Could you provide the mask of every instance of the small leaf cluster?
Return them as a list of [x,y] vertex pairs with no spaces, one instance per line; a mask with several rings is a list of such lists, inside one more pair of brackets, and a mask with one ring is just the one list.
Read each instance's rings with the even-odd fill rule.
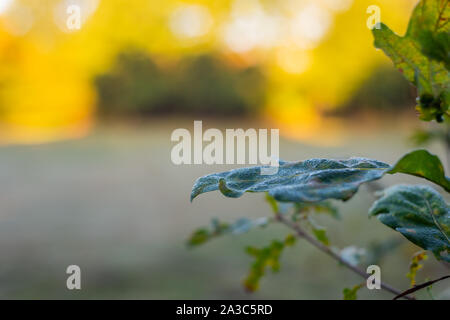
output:
[[247,247],[246,252],[255,259],[251,266],[250,271],[248,275],[243,282],[246,289],[251,292],[256,291],[259,287],[260,279],[264,276],[267,268],[269,268],[274,272],[278,272],[280,269],[280,264],[279,259],[281,254],[286,247],[294,246],[296,239],[293,235],[288,235],[284,241],[273,240],[270,245],[262,248]]
[[222,222],[217,219],[213,219],[209,228],[201,228],[195,231],[190,237],[187,242],[189,246],[197,246],[205,243],[213,239],[213,238],[227,234],[242,234],[247,232],[256,227],[264,227],[270,222],[269,218],[262,217],[256,220],[252,220],[247,218],[241,218],[231,224],[226,223]]

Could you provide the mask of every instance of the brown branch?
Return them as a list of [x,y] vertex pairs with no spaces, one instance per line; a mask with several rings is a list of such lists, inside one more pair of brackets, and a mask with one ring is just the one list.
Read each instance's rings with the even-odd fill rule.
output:
[[[321,251],[325,253],[336,260],[343,265],[349,269],[362,277],[367,280],[370,275],[369,275],[361,269],[351,264],[345,260],[339,255],[328,247],[317,240],[304,230],[297,224],[288,220],[281,214],[277,212],[276,216],[277,220],[296,232],[297,237],[301,238],[305,240],[314,246]],[[381,287],[385,290],[390,292],[398,296],[402,292],[385,283],[381,282]],[[415,298],[405,294],[402,298],[410,300],[415,300]]]
[[450,275],[448,275],[438,279],[426,282],[422,284],[414,286],[413,288],[407,290],[393,298],[393,300],[396,300],[410,294],[425,288],[430,286],[437,282],[450,278]]

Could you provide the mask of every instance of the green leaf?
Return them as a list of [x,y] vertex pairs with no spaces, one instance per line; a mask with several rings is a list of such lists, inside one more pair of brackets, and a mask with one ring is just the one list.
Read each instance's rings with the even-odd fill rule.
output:
[[272,209],[273,213],[277,214],[278,213],[280,212],[280,209],[277,201],[272,196],[267,193],[265,198],[267,202],[268,202]]
[[345,288],[343,291],[343,300],[357,300],[357,293],[364,285],[365,284],[361,284],[357,285],[352,288]]
[[190,237],[187,242],[189,246],[197,246],[205,243],[212,238],[212,236],[208,229],[202,229],[204,228],[194,231],[193,233]]
[[317,240],[324,244],[324,245],[329,246],[330,243],[326,232],[326,228],[323,227],[318,225],[317,224],[311,216],[308,216],[307,220],[312,231]]
[[[418,86],[422,81],[423,89],[427,92],[432,92],[431,81],[428,75],[428,69],[430,68],[430,64],[428,60],[417,47],[417,46],[408,36],[402,37],[395,34],[389,27],[382,23],[381,22],[379,30],[376,28],[372,31],[375,38],[375,47],[381,49],[390,57],[394,64],[403,74],[408,80]],[[416,82],[418,79],[419,83]]]
[[399,232],[409,240],[423,249],[432,251],[438,260],[440,259],[450,262],[450,208],[439,193],[427,186],[422,186],[418,185],[414,186],[401,185],[389,188],[384,191],[382,197],[374,203],[370,210],[370,216],[377,216],[381,222]]
[[450,0],[422,0],[414,11],[408,30],[408,35],[412,38],[417,39],[421,50],[426,56],[437,61],[445,63],[447,69],[449,69],[450,61],[449,49],[450,26],[449,22],[450,16]]
[[333,205],[331,201],[309,202],[296,202],[292,203],[284,202],[279,202],[275,200],[275,198],[266,193],[266,200],[270,205],[274,213],[278,213],[285,214],[289,213],[297,214],[301,213],[302,214],[312,212],[322,214],[320,213],[327,214],[338,220],[341,218],[339,211],[337,207]]
[[424,29],[421,34],[419,40],[422,45],[422,52],[430,58],[435,60],[444,64],[447,70],[450,70],[450,55],[447,53],[450,52],[450,36],[449,32],[445,32],[433,33]]
[[294,235],[290,234],[285,238],[285,245],[286,247],[290,247],[294,245],[295,244],[297,239],[296,238]]
[[338,208],[335,206],[329,201],[323,201],[319,202],[311,203],[302,202],[298,202],[294,203],[295,211],[297,213],[304,213],[310,211],[312,211],[316,213],[320,213],[327,214],[338,220],[341,218]]
[[403,73],[406,78],[418,88],[419,98],[418,110],[420,111],[422,120],[429,121],[435,119],[442,123],[444,115],[448,115],[448,110],[450,106],[450,76],[448,67],[449,53],[449,0],[422,0],[415,9],[411,18],[406,35],[402,37],[398,36],[385,25],[380,23],[380,29],[374,28],[373,32],[376,47],[383,50],[391,59],[396,67]]
[[236,235],[246,233],[252,229],[256,227],[265,227],[269,222],[268,218],[263,217],[255,220],[252,220],[245,218],[238,219],[238,220],[231,224],[223,223],[216,219],[213,219],[210,228],[201,228],[195,231],[190,237],[187,242],[189,246],[197,246],[205,243],[213,239],[213,238],[227,234],[232,234]]
[[260,175],[261,167],[240,168],[226,172],[213,174],[199,178],[195,183],[191,195],[191,201],[200,194],[216,190],[220,190],[225,196],[235,198],[242,196],[246,192],[267,192],[278,201],[299,202],[316,202],[328,199],[348,200],[355,194],[361,184],[381,178],[386,170],[391,168],[387,164],[374,160],[362,158],[354,158],[347,160],[312,159],[301,162],[280,162],[278,173],[274,175]]
[[396,164],[388,173],[392,174],[399,173],[404,173],[424,178],[437,184],[444,188],[446,191],[450,192],[450,179],[445,176],[444,168],[439,158],[425,150],[418,150],[410,153],[401,158]]
[[216,219],[212,219],[211,224],[209,228],[201,228],[193,232],[193,233],[188,240],[187,243],[190,246],[196,246],[201,245],[205,243],[218,236],[220,236],[230,231],[230,227],[228,224],[219,222],[220,221]]
[[326,229],[322,227],[313,227],[313,234],[315,235],[316,239],[322,243],[327,246],[329,245],[329,240],[326,233]]
[[244,286],[247,291],[253,292],[259,289],[260,282],[261,278],[265,275],[266,268],[270,268],[274,272],[278,272],[280,268],[279,258],[285,247],[291,246],[295,244],[296,238],[290,234],[284,241],[273,240],[269,246],[262,248],[249,247],[246,249],[247,255],[248,254],[255,258],[255,259],[251,266],[250,271],[248,275],[244,281]]

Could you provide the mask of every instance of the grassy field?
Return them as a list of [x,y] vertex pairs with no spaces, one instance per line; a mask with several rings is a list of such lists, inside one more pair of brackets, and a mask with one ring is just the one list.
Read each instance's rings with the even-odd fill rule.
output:
[[[218,193],[202,195],[191,205],[189,198],[191,186],[197,177],[214,171],[230,169],[230,166],[174,166],[170,160],[170,133],[177,127],[192,128],[192,122],[166,122],[137,128],[119,127],[98,129],[84,139],[31,146],[0,147],[0,298],[57,298],[72,299],[83,298],[228,299],[252,298],[259,299],[341,299],[343,287],[352,287],[362,280],[304,242],[286,250],[282,258],[281,273],[270,274],[263,280],[261,290],[251,296],[243,291],[241,283],[251,260],[242,250],[248,245],[263,245],[274,238],[283,238],[288,231],[278,225],[266,230],[256,230],[246,235],[218,239],[202,247],[193,250],[185,248],[185,240],[193,229],[208,224],[211,218],[217,216],[226,221],[245,216],[259,217],[271,214],[261,195],[249,194],[239,199],[226,199]],[[280,154],[283,159],[292,160],[320,157],[343,158],[353,156],[365,156],[392,163],[412,147],[405,142],[410,127],[387,126],[376,131],[353,132],[345,144],[332,147],[316,147],[290,140],[282,140]],[[367,210],[375,197],[363,187],[361,193],[344,205],[338,203],[344,217],[339,223],[327,217],[320,217],[320,222],[329,228],[329,235],[333,245],[341,248],[354,244],[361,247],[400,236],[374,219],[367,219]],[[408,288],[407,270],[410,256],[419,249],[405,242],[387,257],[382,264],[382,279],[401,288]],[[66,290],[66,267],[73,263],[82,268],[82,291]],[[445,269],[430,257],[419,278],[444,273]],[[362,289],[361,296],[368,299],[389,298],[389,294]],[[422,183],[417,179],[400,176],[382,179],[384,186],[396,181]],[[447,288],[444,282],[434,288],[436,294]],[[442,154],[439,146],[432,146],[431,151]]]

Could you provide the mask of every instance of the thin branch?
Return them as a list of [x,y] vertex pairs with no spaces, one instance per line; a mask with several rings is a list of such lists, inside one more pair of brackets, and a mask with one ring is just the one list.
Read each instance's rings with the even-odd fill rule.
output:
[[[339,255],[328,247],[323,244],[317,240],[308,233],[302,229],[299,225],[286,219],[282,214],[278,213],[276,216],[278,221],[279,221],[291,229],[295,231],[297,236],[305,240],[317,248],[321,251],[327,254],[349,269],[362,277],[367,280],[369,276],[366,272],[351,264],[345,260]],[[390,292],[396,295],[400,295],[401,291],[385,283],[381,282],[381,287],[385,290]],[[401,297],[410,300],[415,300],[415,298],[407,295],[407,294]]]
[[428,287],[440,281],[450,278],[450,275],[448,275],[438,279],[426,282],[422,284],[414,286],[413,288],[407,290],[393,298],[393,300],[396,300],[410,294],[420,290]]

